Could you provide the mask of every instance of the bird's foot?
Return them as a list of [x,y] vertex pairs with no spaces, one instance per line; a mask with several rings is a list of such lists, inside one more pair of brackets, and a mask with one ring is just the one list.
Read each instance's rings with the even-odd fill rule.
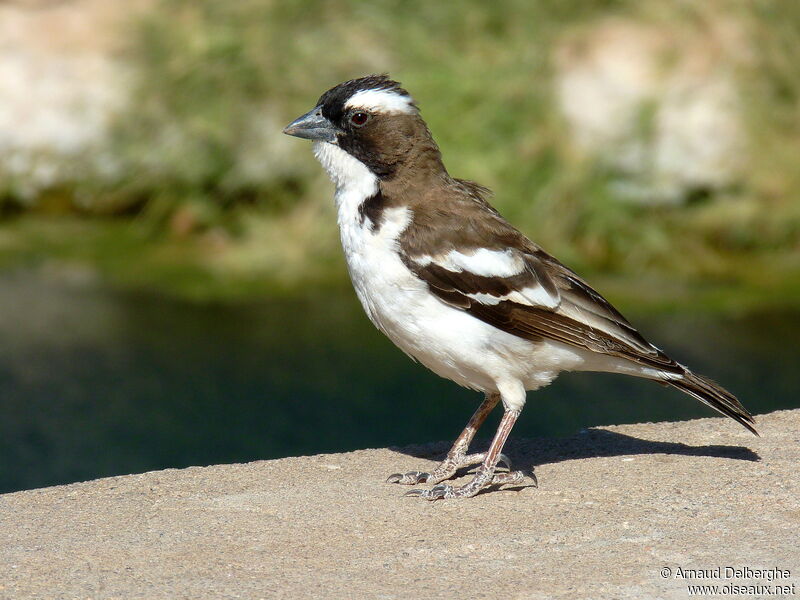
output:
[[[460,468],[482,463],[486,456],[485,452],[468,455],[456,455],[447,457],[431,472],[411,471],[404,473],[395,473],[389,476],[386,481],[388,483],[396,483],[404,485],[415,485],[421,483],[427,483],[436,484],[453,477]],[[510,460],[506,455],[501,454],[498,460],[498,464],[503,464],[510,472],[511,466]]]
[[414,489],[407,492],[405,496],[420,497],[431,501],[441,499],[464,498],[475,496],[483,489],[493,486],[522,483],[527,477],[533,480],[534,488],[539,485],[533,472],[527,474],[520,471],[497,473],[480,468],[471,482],[457,487],[447,484],[436,485],[428,490]]
[[431,476],[431,473],[418,471],[411,471],[404,473],[394,473],[387,478],[386,483],[397,483],[403,485],[414,485],[418,483],[426,483]]

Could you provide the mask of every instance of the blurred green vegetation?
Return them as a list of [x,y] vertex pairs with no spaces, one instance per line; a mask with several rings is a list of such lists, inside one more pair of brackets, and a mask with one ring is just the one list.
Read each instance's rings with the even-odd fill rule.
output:
[[[159,0],[153,10],[131,22],[126,57],[133,70],[133,101],[114,126],[110,150],[122,175],[113,181],[84,179],[23,211],[4,202],[5,221],[0,229],[0,261],[4,264],[40,264],[54,260],[90,266],[120,285],[151,288],[197,298],[242,297],[312,285],[346,285],[332,205],[332,189],[305,143],[280,135],[282,125],[311,107],[321,92],[343,80],[373,72],[388,72],[414,94],[454,176],[477,180],[495,190],[494,203],[513,223],[616,300],[664,307],[692,300],[712,308],[742,309],[755,306],[800,304],[800,59],[800,4],[794,2],[578,0],[437,3],[417,0],[307,2],[184,0]],[[619,174],[598,156],[588,157],[574,149],[554,97],[554,49],[563,37],[611,17],[647,23],[667,31],[701,35],[721,18],[735,21],[744,33],[744,58],[733,62],[747,135],[747,162],[735,185],[673,204],[632,202],[619,195]]]

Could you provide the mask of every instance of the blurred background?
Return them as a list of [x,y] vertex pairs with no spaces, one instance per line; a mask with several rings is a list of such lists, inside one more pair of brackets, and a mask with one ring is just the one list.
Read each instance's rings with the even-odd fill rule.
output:
[[[755,413],[800,406],[800,3],[773,1],[556,0],[441,3],[407,0],[309,2],[184,0],[4,0],[0,13],[0,492],[144,470],[453,439],[481,398],[426,372],[372,329],[351,291],[338,241],[331,185],[304,142],[281,135],[282,126],[311,108],[321,93],[344,79],[386,71],[414,94],[454,176],[477,180],[495,191],[494,204],[506,217],[618,304],[647,337],[698,371],[720,380]],[[531,396],[515,435],[564,435],[597,424],[710,416],[711,411],[682,394],[618,376],[571,374]]]

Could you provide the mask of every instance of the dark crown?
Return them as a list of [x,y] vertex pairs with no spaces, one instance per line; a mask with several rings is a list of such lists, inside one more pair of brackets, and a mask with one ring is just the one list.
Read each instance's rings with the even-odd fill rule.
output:
[[387,74],[374,74],[344,82],[330,89],[319,98],[317,105],[322,107],[323,116],[333,121],[337,121],[342,115],[347,100],[358,92],[370,90],[391,91],[401,95],[410,96],[400,83],[389,78]]

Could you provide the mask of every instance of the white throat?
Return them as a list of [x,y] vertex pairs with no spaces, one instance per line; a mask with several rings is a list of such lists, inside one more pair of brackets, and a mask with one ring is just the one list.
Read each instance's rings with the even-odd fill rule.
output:
[[364,200],[374,195],[378,190],[378,179],[364,164],[336,145],[326,142],[315,142],[313,149],[314,153],[336,187],[336,200],[340,213],[344,210],[349,213],[355,212]]

